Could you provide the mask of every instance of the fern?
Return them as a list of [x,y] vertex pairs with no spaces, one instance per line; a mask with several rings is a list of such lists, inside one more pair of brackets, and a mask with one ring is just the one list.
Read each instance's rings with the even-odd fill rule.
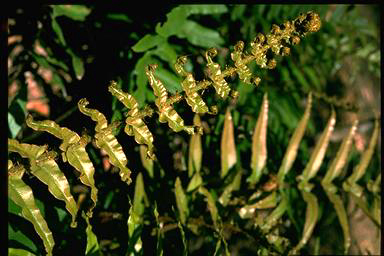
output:
[[[114,80],[109,84],[108,91],[127,108],[124,132],[135,140],[140,146],[140,157],[147,174],[127,167],[132,156],[125,153],[127,144],[120,143],[119,122],[109,123],[104,113],[86,106],[90,103],[84,98],[79,101],[77,106],[80,111],[96,122],[95,132],[92,138],[96,148],[105,151],[111,164],[118,169],[122,181],[129,185],[131,181],[131,173],[136,176],[133,201],[128,212],[128,246],[125,253],[132,255],[147,253],[145,231],[151,224],[157,236],[156,255],[163,255],[168,241],[167,231],[178,228],[183,246],[183,256],[191,250],[188,239],[206,235],[211,242],[216,241],[216,247],[207,247],[216,255],[221,251],[228,256],[233,248],[233,234],[239,234],[244,237],[258,242],[253,250],[259,255],[296,254],[306,246],[313,234],[321,214],[323,200],[310,180],[317,180],[317,173],[323,168],[330,139],[336,123],[336,112],[334,107],[348,108],[345,103],[339,103],[336,98],[317,92],[309,92],[305,111],[290,140],[276,175],[271,172],[269,162],[278,158],[270,152],[269,120],[275,118],[270,116],[270,94],[265,92],[262,99],[253,105],[260,109],[253,131],[251,142],[246,149],[251,156],[246,168],[235,138],[235,129],[241,122],[239,112],[233,110],[235,103],[242,100],[244,89],[240,87],[235,89],[231,83],[237,75],[241,85],[259,88],[267,87],[266,82],[253,73],[255,65],[263,69],[274,69],[278,61],[271,55],[284,56],[291,55],[291,46],[297,44],[310,33],[319,31],[321,24],[320,17],[316,12],[310,11],[280,25],[273,25],[270,34],[257,34],[248,47],[240,40],[229,55],[232,61],[222,69],[222,58],[215,44],[223,44],[216,32],[208,30],[188,19],[190,15],[203,12],[200,6],[179,6],[169,13],[167,22],[156,27],[156,35],[147,35],[134,46],[133,50],[146,53],[137,63],[135,68],[138,90],[133,93],[124,92]],[[82,206],[84,198],[81,194],[77,199],[77,205],[69,190],[70,183],[59,168],[55,152],[44,146],[22,143],[9,138],[9,152],[16,152],[29,160],[29,165],[25,162],[15,165],[9,160],[8,169],[9,189],[13,189],[10,198],[21,207],[23,216],[33,224],[44,245],[46,252],[51,256],[55,243],[46,221],[35,204],[32,192],[22,192],[22,188],[32,190],[21,180],[26,169],[46,185],[55,198],[65,201],[67,210],[72,216],[71,228],[76,227],[80,211],[86,223],[87,246],[86,255],[100,254],[100,247],[90,221],[99,198],[94,166],[91,160],[93,149],[86,147],[91,138],[85,135],[81,136],[51,120],[36,121],[29,113],[26,119],[26,125],[34,130],[48,132],[63,141],[59,146],[63,162],[67,162],[80,173],[80,182],[90,188],[91,206]],[[381,227],[379,215],[381,198],[378,193],[381,176],[367,183],[368,193],[357,183],[363,176],[373,155],[380,127],[377,116],[371,141],[360,162],[348,178],[341,177],[342,186],[332,183],[347,163],[352,138],[357,128],[355,121],[320,184],[334,208],[344,234],[344,253],[348,253],[350,241],[345,205],[338,194],[339,187],[352,195],[358,205],[377,226]],[[190,136],[188,163],[188,179],[179,173],[170,174],[160,155],[164,154],[158,144],[150,118],[156,112],[159,123],[166,123],[172,133],[184,131]],[[299,149],[311,116],[313,96],[319,101],[323,100],[332,106],[331,116],[296,183],[285,176],[295,175],[288,172],[294,167],[296,157],[301,153]],[[189,69],[187,56],[178,57],[168,44],[168,37],[174,35],[185,38],[191,43],[210,48],[204,51],[206,77],[199,81]],[[208,172],[202,165],[204,133],[220,133],[223,124],[220,150],[221,172],[215,174],[214,166]],[[280,223],[287,218],[293,222],[291,209],[293,201],[289,193],[296,193],[296,199],[306,204],[305,222],[303,228],[294,223],[300,230],[302,239],[290,239]],[[178,80],[157,61],[152,56],[162,51],[169,51],[165,60],[183,80]],[[200,41],[179,28],[187,29],[192,27],[215,38],[211,46],[207,39]],[[195,117],[192,125],[187,125],[178,106],[184,99]],[[52,25],[62,44],[67,44],[55,18],[66,14],[65,9],[55,8]],[[174,198],[161,205],[155,190],[166,188],[174,191]],[[74,53],[69,50],[76,75],[80,80],[84,73],[83,67]],[[219,121],[214,129],[201,120],[204,114],[219,115]],[[227,11],[224,7],[211,6],[208,12],[221,13]],[[145,95],[147,82],[143,78],[144,73],[153,91],[151,96]],[[220,113],[228,97],[232,98],[224,116]],[[204,91],[214,91],[217,98],[204,97]],[[17,199],[17,195],[30,195],[28,202]],[[88,16],[86,9],[79,8],[77,15]],[[373,208],[367,200],[372,194],[374,198]],[[30,216],[25,212],[33,210],[34,215]],[[172,77],[173,81],[165,81],[165,77]],[[150,103],[144,106],[146,97]],[[10,249],[10,253],[16,253],[15,249]],[[155,106],[150,105],[153,98]],[[269,178],[264,177],[268,171]],[[168,179],[163,185],[164,177]]]

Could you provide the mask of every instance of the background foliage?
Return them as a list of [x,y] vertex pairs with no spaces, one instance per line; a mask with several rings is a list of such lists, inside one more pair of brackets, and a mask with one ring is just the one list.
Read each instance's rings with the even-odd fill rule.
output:
[[[34,132],[23,124],[27,112],[52,120],[79,133],[85,129],[92,135],[94,124],[77,110],[77,100],[85,97],[112,121],[123,120],[127,109],[107,92],[108,81],[116,80],[123,90],[133,93],[140,105],[149,104],[153,107],[154,97],[147,82],[143,67],[154,62],[159,65],[157,74],[171,94],[181,90],[180,81],[173,66],[178,56],[187,54],[190,60],[186,68],[194,73],[197,80],[205,78],[203,52],[210,47],[217,47],[219,51],[217,59],[222,66],[231,62],[230,53],[238,39],[248,43],[260,32],[269,33],[272,24],[280,24],[310,10],[318,12],[323,22],[321,30],[304,38],[299,44],[291,48],[291,56],[277,59],[278,64],[275,70],[261,70],[251,65],[252,71],[263,79],[258,89],[244,84],[236,78],[229,81],[231,86],[238,89],[240,96],[232,109],[237,153],[237,161],[234,170],[244,170],[246,177],[250,172],[251,138],[264,92],[268,92],[270,104],[267,145],[268,151],[267,169],[272,175],[276,173],[291,135],[304,110],[306,97],[310,90],[337,98],[343,107],[337,107],[337,125],[324,162],[328,163],[355,116],[360,122],[353,155],[343,175],[348,174],[356,163],[372,131],[374,111],[380,111],[380,31],[378,6],[332,5],[229,5],[159,6],[142,10],[129,6],[44,6],[14,9],[10,14],[8,22],[8,137],[17,139],[24,143],[49,144],[52,149],[58,149],[59,141],[51,139],[50,135]],[[201,255],[205,252],[224,250],[214,232],[207,228],[197,236],[189,230],[170,226],[160,245],[151,231],[159,225],[155,222],[154,211],[161,218],[177,219],[173,188],[178,176],[185,191],[189,182],[188,171],[188,153],[189,135],[181,133],[175,134],[153,116],[146,122],[154,135],[159,163],[154,165],[154,178],[141,163],[139,148],[132,138],[121,132],[116,135],[128,158],[128,166],[133,172],[133,181],[140,171],[143,175],[145,190],[151,204],[144,208],[144,221],[141,239],[145,245],[144,254],[151,254],[157,246],[162,246],[165,255],[180,255],[187,242],[190,255]],[[96,169],[95,179],[99,194],[94,216],[91,220],[93,235],[86,230],[84,219],[76,229],[69,228],[70,218],[62,203],[56,200],[33,178],[24,178],[31,187],[56,241],[55,255],[68,255],[75,250],[90,255],[124,255],[129,249],[127,226],[130,204],[134,194],[135,185],[126,186],[95,147],[89,146],[89,152]],[[216,200],[227,180],[220,180],[220,142],[226,108],[232,102],[217,100],[213,91],[207,90],[203,96],[208,105],[218,104],[219,115],[202,117],[203,131],[202,181]],[[314,190],[320,201],[320,221],[309,244],[305,249],[307,253],[342,252],[342,241],[331,234],[341,232],[335,213],[318,185]],[[318,135],[322,130],[330,113],[330,107],[324,100],[317,98],[314,102],[311,120],[294,166],[287,179],[289,184],[296,184],[295,176],[303,169]],[[45,249],[31,224],[17,215],[17,208],[9,200],[9,247],[25,249],[36,254]],[[293,245],[298,241],[304,224],[305,206],[296,188],[291,188],[291,203],[285,236],[291,238]],[[232,255],[248,255],[256,249],[248,237],[232,235],[229,231],[227,243]],[[76,200],[84,190],[70,167],[63,165],[62,169],[70,183]],[[381,141],[363,181],[376,177],[380,169]],[[176,109],[189,125],[193,122],[193,114],[185,103],[177,103]],[[219,214],[223,220],[235,219],[241,226],[246,224],[232,215],[236,209],[219,207]],[[197,218],[205,212],[206,206],[197,204],[190,208],[190,216]],[[247,198],[254,192],[244,187],[235,196]],[[318,175],[323,176],[328,165],[324,164]],[[86,241],[86,236],[94,245],[92,251]],[[258,237],[257,231],[250,231],[251,236]],[[187,197],[201,196],[188,192]]]

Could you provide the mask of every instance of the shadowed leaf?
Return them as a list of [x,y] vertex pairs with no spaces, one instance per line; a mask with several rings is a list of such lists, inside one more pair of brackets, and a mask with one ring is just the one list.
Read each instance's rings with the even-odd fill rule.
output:
[[193,176],[189,184],[188,183],[187,192],[190,192],[194,190],[199,187],[202,183],[203,182],[202,177],[201,177],[199,172],[196,172]]
[[265,93],[263,98],[262,105],[257,121],[253,135],[252,140],[252,150],[251,163],[252,173],[248,180],[252,184],[258,183],[260,179],[262,174],[262,170],[266,164],[267,156],[267,140],[266,142],[267,137],[268,113],[269,104],[268,97],[267,93]]
[[311,92],[308,96],[307,104],[306,109],[290,140],[280,168],[278,174],[278,182],[281,184],[283,181],[284,177],[288,172],[291,168],[296,158],[299,145],[303,136],[305,132],[310,115],[311,108],[312,102],[312,94]]
[[85,218],[87,225],[86,231],[87,241],[85,255],[88,256],[100,256],[101,254],[97,237],[92,230],[92,226],[89,221],[89,218],[83,214],[83,218]]
[[[188,176],[191,177],[196,171],[196,173],[200,172],[203,152],[202,153],[201,135],[199,134],[192,134],[190,140],[189,147],[188,168]],[[201,126],[200,116],[197,114],[195,114],[193,122],[195,126]]]
[[202,186],[200,186],[199,189],[199,193],[203,194],[206,198],[207,199],[208,209],[211,215],[212,220],[215,227],[217,227],[217,226],[219,219],[218,210],[216,206],[215,201],[212,195],[207,189]]
[[175,187],[175,192],[176,202],[179,214],[179,217],[182,224],[185,224],[189,214],[188,201],[181,184],[179,177],[176,178]]
[[304,170],[302,175],[304,184],[305,183],[309,181],[309,180],[315,176],[321,165],[329,142],[330,137],[334,129],[334,128],[336,121],[336,115],[334,110],[332,108],[332,112],[327,124],[311,155],[310,159]]
[[8,251],[8,256],[34,256],[36,255],[28,251],[23,249],[9,248]]
[[227,109],[224,122],[224,126],[222,135],[221,140],[221,150],[220,154],[221,158],[221,178],[225,177],[228,172],[235,164],[237,160],[236,157],[236,150],[234,134],[234,129],[232,117],[229,109]]
[[343,187],[346,191],[354,193],[356,197],[360,197],[363,189],[358,185],[356,183],[364,174],[369,164],[375,149],[375,147],[377,143],[380,127],[380,123],[378,119],[375,120],[374,130],[367,148],[364,152],[359,163],[354,169],[352,175],[343,183]]

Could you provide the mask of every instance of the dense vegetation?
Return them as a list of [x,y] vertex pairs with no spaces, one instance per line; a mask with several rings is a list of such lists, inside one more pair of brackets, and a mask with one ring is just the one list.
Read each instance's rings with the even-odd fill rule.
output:
[[[380,87],[379,12],[377,6],[329,5],[316,6],[306,5],[226,5],[169,6],[140,10],[131,7],[69,6],[46,6],[16,9],[9,15],[8,56],[8,138],[14,138],[23,143],[49,145],[49,149],[60,154],[60,141],[48,133],[35,131],[26,125],[27,114],[32,113],[35,120],[51,120],[78,133],[95,137],[94,122],[77,109],[79,100],[87,97],[91,107],[104,114],[109,123],[120,124],[114,133],[126,154],[132,182],[129,186],[119,178],[119,169],[109,163],[106,154],[92,141],[86,148],[95,169],[94,178],[98,193],[96,206],[90,219],[79,211],[77,228],[71,228],[72,217],[62,201],[57,200],[27,168],[22,180],[32,188],[36,203],[55,239],[54,255],[84,254],[89,255],[161,254],[168,255],[210,255],[230,252],[235,255],[286,253],[300,242],[306,219],[306,205],[296,179],[306,167],[334,109],[337,121],[321,166],[313,180],[312,192],[318,199],[317,223],[309,240],[301,252],[306,254],[327,253],[342,253],[345,249],[343,236],[332,236],[343,232],[333,205],[320,184],[355,119],[359,121],[347,163],[334,182],[346,207],[354,201],[343,189],[343,183],[359,163],[373,133],[375,120],[380,118]],[[146,157],[146,151],[124,132],[125,120],[130,110],[107,91],[112,79],[117,87],[133,95],[141,109],[146,105],[156,110],[155,96],[145,71],[149,64],[157,64],[156,77],[161,80],[170,95],[183,94],[182,81],[174,65],[180,56],[186,55],[188,59],[184,66],[199,82],[211,75],[206,66],[206,50],[215,46],[218,55],[213,58],[224,69],[233,65],[231,54],[239,40],[244,41],[246,51],[258,33],[269,34],[273,24],[281,24],[311,10],[319,14],[322,25],[319,31],[307,35],[290,48],[290,56],[274,56],[277,65],[274,69],[262,68],[254,62],[248,65],[254,76],[261,78],[257,86],[248,84],[235,76],[227,77],[228,84],[238,92],[238,97],[220,98],[210,86],[199,92],[209,107],[217,106],[217,113],[201,115],[198,121],[185,100],[174,103],[175,110],[183,117],[185,125],[199,124],[204,135],[177,132],[157,120],[157,114],[145,117],[145,123],[153,134],[155,162]],[[9,248],[18,248],[24,251],[9,251],[15,255],[42,254],[44,245],[31,223],[21,217],[19,207],[8,198],[9,221],[8,226]],[[378,145],[359,183],[364,189],[366,207],[375,216],[382,208],[377,205],[378,191],[372,188],[380,184],[381,139],[379,134]],[[275,181],[291,137],[305,112],[310,91],[312,95],[311,114],[295,160],[283,183]],[[267,156],[259,178],[250,178],[254,173],[253,144],[257,126],[267,97],[268,103],[266,145]],[[56,161],[70,184],[71,192],[80,209],[86,212],[92,204],[88,187],[83,184],[72,166],[56,156]],[[283,197],[287,199],[286,213],[279,219],[278,228],[273,231],[262,229],[263,220]],[[241,210],[272,195],[277,198],[265,209],[254,208],[250,216],[244,217]],[[352,236],[351,253],[377,253],[374,248],[362,249],[350,223]],[[15,153],[9,153],[9,160],[28,167],[28,161]],[[348,210],[348,220],[352,221],[353,211]],[[373,226],[371,233],[380,230]]]

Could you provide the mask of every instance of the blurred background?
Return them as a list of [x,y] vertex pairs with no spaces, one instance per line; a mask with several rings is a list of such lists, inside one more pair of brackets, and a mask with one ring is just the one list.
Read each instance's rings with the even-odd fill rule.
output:
[[[154,107],[154,97],[143,68],[150,63],[158,63],[157,74],[171,94],[181,91],[180,80],[173,67],[178,56],[189,55],[186,69],[194,73],[197,81],[206,78],[204,52],[208,47],[216,47],[219,53],[215,60],[223,66],[232,65],[230,54],[237,41],[242,40],[247,45],[259,32],[268,33],[273,24],[280,24],[310,10],[319,13],[323,24],[320,30],[303,38],[299,44],[291,47],[291,55],[287,57],[276,57],[277,67],[273,70],[263,70],[252,64],[249,68],[262,79],[258,88],[246,85],[236,78],[228,80],[231,86],[239,91],[240,95],[236,103],[218,100],[210,89],[203,96],[208,105],[218,104],[219,114],[215,116],[203,116],[203,170],[205,182],[216,182],[214,172],[220,169],[220,136],[223,126],[225,109],[231,105],[234,120],[238,161],[237,166],[249,170],[251,137],[257,118],[263,94],[268,91],[270,106],[268,126],[268,153],[267,169],[272,173],[276,173],[292,133],[304,110],[308,93],[315,92],[312,116],[294,168],[302,169],[308,160],[310,151],[325,125],[330,113],[330,102],[336,103],[337,124],[324,162],[328,163],[356,117],[360,120],[354,142],[355,148],[343,177],[356,165],[372,134],[374,118],[381,115],[380,5],[200,5],[186,14],[174,10],[177,6],[166,5],[143,9],[129,5],[118,6],[56,5],[34,6],[13,9],[8,18],[8,138],[15,138],[24,143],[49,144],[52,149],[58,149],[60,142],[48,134],[35,132],[24,124],[26,113],[32,113],[38,120],[50,119],[79,133],[86,132],[92,135],[94,122],[77,110],[77,101],[85,96],[90,102],[89,107],[98,109],[111,121],[124,121],[127,109],[108,93],[109,82],[114,79],[122,89],[133,94],[142,108],[147,104]],[[133,196],[133,186],[125,186],[114,169],[109,165],[104,153],[91,145],[89,152],[96,169],[95,178],[99,193],[98,204],[91,222],[103,255],[120,255],[127,250],[128,235],[126,231],[129,205],[126,195]],[[163,199],[175,196],[170,191],[158,193],[159,189],[172,187],[175,177],[187,170],[187,150],[190,136],[172,132],[167,126],[159,123],[156,115],[145,120],[154,134],[159,164],[166,174],[160,181],[151,179],[144,175],[148,196],[156,201],[161,215],[171,211],[171,203]],[[57,242],[56,255],[69,255],[74,248],[85,249],[84,230],[69,228],[70,219],[63,206],[46,193],[36,180],[29,178],[26,182],[32,187]],[[342,251],[342,237],[332,205],[323,203],[321,219],[309,244],[310,248],[322,254]],[[379,254],[380,239],[374,225],[351,203],[348,207],[353,242],[350,253]],[[21,218],[9,213],[9,246],[23,246],[27,243],[32,248],[41,248],[42,243],[31,227],[24,227]],[[137,172],[145,170],[141,162],[138,145],[122,131],[116,135],[129,160],[128,166],[133,172],[133,181]],[[375,178],[381,170],[381,135],[377,149],[363,182]],[[183,244],[177,233],[170,232],[164,246],[165,255],[175,255]],[[62,168],[73,187],[76,199],[83,189],[69,166]],[[181,102],[175,107],[187,124],[192,124],[193,114],[185,102]],[[202,255],[207,246],[197,238],[193,238],[194,248],[190,255]],[[143,244],[156,245],[149,231],[144,232]],[[241,241],[231,244],[234,255],[240,255]],[[287,179],[294,184],[297,173],[291,172]],[[319,172],[319,176],[324,176],[327,164]],[[297,236],[300,232],[292,231],[291,236]]]

